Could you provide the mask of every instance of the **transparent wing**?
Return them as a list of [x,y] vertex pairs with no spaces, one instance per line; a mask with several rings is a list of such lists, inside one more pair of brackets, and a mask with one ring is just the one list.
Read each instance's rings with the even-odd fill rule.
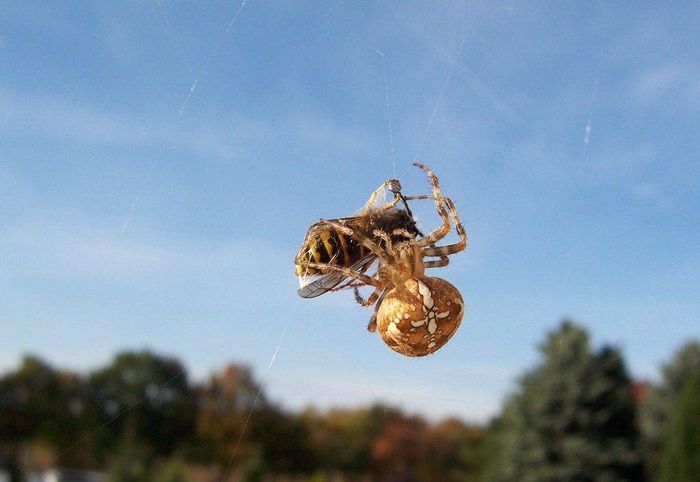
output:
[[[297,292],[300,297],[305,298],[314,298],[332,290],[345,280],[347,276],[337,272],[331,272],[309,281],[311,277],[305,276],[300,276],[299,279],[301,287]],[[358,272],[363,273],[370,267],[376,258],[376,255],[370,253],[350,266],[350,269]]]
[[365,212],[380,210],[392,203],[400,193],[401,187],[399,180],[391,179],[384,182],[378,189],[373,192],[363,207],[361,212]]

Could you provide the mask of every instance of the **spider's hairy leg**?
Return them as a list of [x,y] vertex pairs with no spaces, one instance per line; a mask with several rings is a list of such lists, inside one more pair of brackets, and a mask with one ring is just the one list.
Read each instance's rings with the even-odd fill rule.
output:
[[[431,200],[435,201],[436,197],[430,193],[426,195],[419,195],[409,196],[403,197],[403,200],[407,207],[407,201],[412,200]],[[433,267],[446,266],[449,262],[447,256],[442,255],[440,258],[440,262],[445,264],[429,264],[425,267]],[[432,247],[436,247],[434,243],[433,243],[428,246]],[[423,236],[423,234],[419,232],[420,235]],[[428,263],[433,263],[432,261]]]
[[[431,200],[436,201],[437,198],[432,194],[424,194],[426,195],[421,195],[405,196],[402,198],[404,203],[408,206],[407,201],[416,200]],[[449,262],[446,256],[440,256],[440,261],[445,264],[436,264],[426,265],[426,267],[431,267],[446,266]],[[427,245],[431,247],[435,247],[434,243]],[[402,233],[397,233],[397,229],[393,233],[405,235]],[[418,231],[421,236],[424,235]],[[406,237],[412,237],[411,235]],[[442,227],[444,228],[444,224]]]
[[436,202],[443,197],[441,191],[438,178],[434,172],[430,168],[423,164],[414,161],[413,165],[419,168],[424,171],[427,175],[429,179],[430,184],[432,188],[432,192]]
[[460,238],[460,241],[454,244],[438,247],[432,247],[423,249],[422,252],[424,256],[439,256],[444,258],[445,256],[459,252],[465,249],[468,244],[468,237],[465,229],[461,221],[457,210],[451,198],[445,198],[445,203],[448,207],[451,216],[455,224],[456,230]]
[[[377,327],[377,314],[380,307],[386,295],[390,290],[386,287],[381,293],[376,301],[375,308],[368,324],[367,329],[370,332],[375,332]],[[377,292],[375,291],[373,295]]]
[[424,261],[424,268],[429,268],[444,267],[448,265],[449,263],[449,258],[446,256],[440,256],[442,257],[438,260]]
[[346,276],[350,277],[364,284],[375,286],[380,286],[380,282],[377,280],[367,275],[358,272],[349,268],[323,263],[315,263],[303,262],[299,264],[303,267],[308,267],[317,269],[325,272],[330,271],[334,271]]
[[433,200],[436,198],[431,194],[427,195],[421,195],[405,196],[404,199],[405,201],[418,200],[426,200],[431,199],[429,200]]
[[408,240],[413,239],[416,237],[404,228],[397,228],[393,230],[392,234],[395,235],[399,235],[404,237]]
[[354,230],[339,222],[335,221],[323,221],[324,223],[345,234],[353,238],[362,245],[369,249],[374,254],[379,257],[382,262],[386,264],[392,264],[394,261],[393,256],[384,249],[379,246],[372,240],[363,234]]
[[385,245],[385,249],[389,254],[393,255],[394,253],[393,248],[393,244],[389,235],[385,232],[381,230],[378,229],[373,231],[374,236],[376,236],[384,241]]
[[374,305],[377,301],[380,295],[384,289],[384,286],[377,286],[367,299],[364,299],[360,293],[358,287],[353,287],[356,302],[360,305],[365,307]]
[[357,285],[353,285],[353,291],[355,299],[356,302],[362,306],[367,306],[369,305],[365,305],[366,301],[362,296],[359,291],[359,287]]
[[[358,288],[366,285],[362,283],[357,282],[355,279],[351,279],[344,283],[341,283],[340,285],[333,288],[329,291],[337,292],[345,289],[354,288]],[[362,271],[358,271],[361,272],[362,274]]]
[[[432,198],[435,200],[436,208],[443,222],[441,226],[417,241],[418,246],[423,247],[430,246],[446,236],[449,232],[451,225],[448,213],[444,205],[444,198],[441,192],[438,178],[431,169],[424,165],[417,162],[413,164],[428,174],[429,181],[432,187]],[[427,199],[427,197],[419,196],[416,198]]]
[[443,222],[443,224],[433,231],[427,234],[423,237],[418,240],[417,241],[418,246],[423,247],[433,245],[439,241],[446,236],[449,232],[451,228],[451,224],[447,212],[441,204],[437,210]]

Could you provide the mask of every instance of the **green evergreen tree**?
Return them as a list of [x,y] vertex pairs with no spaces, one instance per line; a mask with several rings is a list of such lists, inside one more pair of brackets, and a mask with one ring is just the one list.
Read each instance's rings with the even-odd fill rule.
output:
[[694,481],[700,480],[700,370],[697,370],[688,380],[679,398],[671,419],[669,434],[662,457],[659,471],[658,482],[671,482]]
[[606,347],[592,354],[587,333],[567,320],[558,329],[551,333],[540,349],[544,359],[541,364],[522,378],[519,391],[507,403],[501,415],[493,426],[489,451],[491,458],[485,474],[486,480],[493,481],[543,482],[550,481],[612,481],[641,480],[643,476],[638,447],[639,436],[636,426],[635,404],[632,395],[631,382],[622,359],[617,350]]
[[654,474],[657,470],[670,427],[669,422],[682,390],[692,374],[700,370],[700,343],[693,341],[687,343],[677,351],[671,361],[662,366],[662,379],[660,383],[651,387],[648,395],[641,405],[641,424],[644,438],[645,458],[648,474]]

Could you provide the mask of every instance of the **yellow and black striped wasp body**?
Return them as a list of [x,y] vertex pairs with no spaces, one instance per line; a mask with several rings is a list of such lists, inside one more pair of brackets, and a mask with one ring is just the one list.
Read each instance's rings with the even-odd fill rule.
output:
[[[372,252],[355,238],[344,234],[330,225],[328,221],[341,224],[371,239],[379,246],[386,244],[386,238],[377,234],[386,232],[392,242],[399,242],[421,235],[409,206],[401,192],[401,186],[398,180],[392,179],[385,182],[372,195],[360,212],[354,216],[320,221],[309,228],[299,251],[295,258],[295,270],[301,285],[298,295],[305,298],[312,298],[327,292],[354,286],[350,283],[344,286],[340,285],[347,277],[337,271],[326,268],[330,266],[348,268],[356,272],[365,273],[377,259],[377,255]],[[389,202],[383,201],[390,192],[393,197]],[[308,265],[324,265],[323,269]]]

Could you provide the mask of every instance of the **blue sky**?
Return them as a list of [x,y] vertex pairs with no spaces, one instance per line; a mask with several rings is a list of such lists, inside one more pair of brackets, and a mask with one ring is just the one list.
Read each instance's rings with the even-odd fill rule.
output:
[[[454,414],[476,421],[493,415],[521,372],[537,361],[536,343],[566,315],[590,329],[595,343],[611,343],[622,348],[634,376],[655,378],[659,363],[690,337],[697,337],[700,308],[700,112],[699,7],[694,2],[615,4],[604,2],[314,2],[208,1],[59,2],[31,0],[0,5],[0,369],[10,369],[29,351],[62,366],[84,370],[107,362],[117,349],[149,348],[180,357],[196,379],[232,360],[251,364],[273,398],[291,407],[346,405],[382,400],[435,417]],[[434,356],[417,360],[398,357],[364,329],[371,310],[357,306],[348,292],[305,301],[297,297],[292,261],[308,225],[318,219],[354,213],[383,180],[397,175],[409,193],[426,192],[425,178],[411,163],[416,157],[433,167],[460,210],[472,245],[439,274],[460,288],[469,309],[457,336]],[[438,222],[427,207],[417,211],[424,227]]]

